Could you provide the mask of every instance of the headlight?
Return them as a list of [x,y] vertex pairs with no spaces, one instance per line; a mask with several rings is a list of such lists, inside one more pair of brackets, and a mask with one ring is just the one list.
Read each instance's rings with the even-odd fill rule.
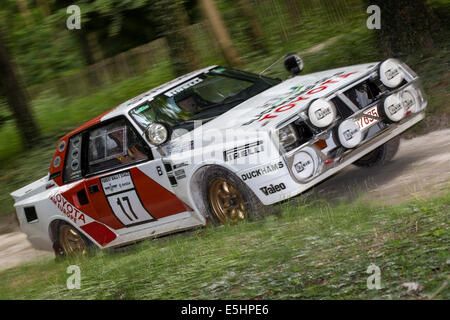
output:
[[316,99],[310,106],[308,110],[308,115],[309,119],[314,126],[319,128],[323,128],[331,125],[336,118],[336,109],[333,103],[329,101],[322,99]]
[[394,88],[400,85],[404,78],[402,70],[400,67],[400,62],[394,59],[388,59],[380,65],[379,73],[380,79],[384,85],[390,88]]
[[150,124],[147,128],[145,134],[150,143],[157,146],[163,144],[168,141],[169,137],[169,126],[164,123],[157,122]]
[[419,111],[419,106],[417,96],[412,90],[404,90],[401,97],[403,108],[406,114],[411,112],[415,113]]
[[297,131],[292,123],[291,125],[288,125],[283,128],[279,129],[278,133],[278,137],[280,145],[287,151],[288,151],[294,148],[299,140],[299,137]]
[[303,181],[313,176],[317,169],[319,163],[319,159],[313,148],[307,147],[295,154],[292,165],[292,171],[295,176],[298,180]]
[[359,127],[353,119],[347,119],[340,124],[338,130],[338,137],[341,144],[346,148],[354,148],[362,142],[363,138],[362,133]]
[[386,117],[390,120],[394,122],[397,122],[404,118],[405,114],[405,110],[403,106],[403,103],[398,94],[394,94],[389,96],[384,100],[383,107],[383,112]]

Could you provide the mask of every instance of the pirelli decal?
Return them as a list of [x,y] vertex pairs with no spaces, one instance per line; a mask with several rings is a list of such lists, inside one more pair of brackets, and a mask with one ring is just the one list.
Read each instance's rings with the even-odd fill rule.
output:
[[224,160],[225,162],[230,161],[249,156],[250,155],[259,153],[263,151],[264,151],[263,141],[262,140],[246,144],[242,146],[237,147],[227,150],[223,152]]

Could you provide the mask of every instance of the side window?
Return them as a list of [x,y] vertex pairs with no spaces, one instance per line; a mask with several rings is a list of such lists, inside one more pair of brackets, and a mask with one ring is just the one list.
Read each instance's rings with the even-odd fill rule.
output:
[[81,178],[82,177],[81,164],[81,153],[82,137],[81,133],[71,137],[69,140],[69,144],[66,157],[64,166],[63,179],[64,183],[72,182]]
[[87,160],[88,164],[87,167],[88,173],[93,173],[118,167],[148,159],[146,147],[142,141],[124,119],[122,119],[93,130],[89,132],[89,139]]

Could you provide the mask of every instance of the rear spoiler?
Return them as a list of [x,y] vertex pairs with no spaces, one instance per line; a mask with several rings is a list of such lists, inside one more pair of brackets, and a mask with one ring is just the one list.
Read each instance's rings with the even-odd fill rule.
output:
[[46,185],[49,180],[49,174],[46,175],[46,176],[38,180],[19,189],[9,194],[11,195],[15,202],[25,199],[46,190]]

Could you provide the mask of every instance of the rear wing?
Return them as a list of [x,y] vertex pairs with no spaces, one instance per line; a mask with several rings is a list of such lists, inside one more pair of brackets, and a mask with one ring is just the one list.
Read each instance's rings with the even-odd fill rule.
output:
[[46,176],[17,190],[13,192],[10,194],[16,203],[17,202],[32,196],[42,192],[46,190],[46,186],[49,180],[49,174],[46,175]]

